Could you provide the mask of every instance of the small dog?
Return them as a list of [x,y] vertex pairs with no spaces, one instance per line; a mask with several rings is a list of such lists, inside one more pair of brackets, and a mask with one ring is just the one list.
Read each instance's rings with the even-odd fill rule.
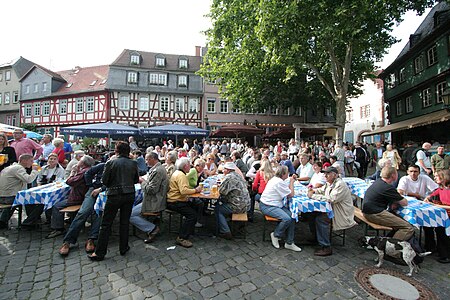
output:
[[416,253],[409,242],[387,237],[371,237],[367,236],[359,239],[360,245],[367,248],[372,248],[378,252],[378,263],[374,266],[378,268],[382,266],[384,257],[386,255],[398,259],[403,259],[405,263],[409,266],[410,269],[406,276],[412,276],[413,271],[418,272],[418,265],[413,261],[417,254],[420,258],[431,254],[431,252]]

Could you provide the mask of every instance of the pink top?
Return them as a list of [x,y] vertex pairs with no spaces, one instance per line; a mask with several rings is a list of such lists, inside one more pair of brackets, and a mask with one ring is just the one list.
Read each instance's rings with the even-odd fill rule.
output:
[[28,154],[33,155],[33,150],[35,150],[36,151],[34,157],[35,161],[36,160],[40,157],[43,152],[43,149],[41,145],[37,143],[32,140],[25,138],[20,138],[22,139],[11,141],[10,146],[14,148],[16,153],[17,159],[23,154]]
[[[434,201],[438,204],[446,205],[450,205],[450,189],[437,188],[433,193],[432,193],[427,197],[438,196],[439,200],[440,201]],[[449,215],[450,217],[450,210],[446,210]],[[441,203],[438,203],[439,202]]]

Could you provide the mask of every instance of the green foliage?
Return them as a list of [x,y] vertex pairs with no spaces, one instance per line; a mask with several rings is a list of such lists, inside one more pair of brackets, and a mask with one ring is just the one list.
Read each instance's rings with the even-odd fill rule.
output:
[[206,33],[208,37],[208,49],[200,74],[210,81],[217,81],[222,95],[244,109],[252,108],[258,110],[275,104],[279,105],[308,106],[308,102],[334,102],[336,109],[336,123],[342,127],[341,139],[345,122],[345,108],[347,97],[358,95],[360,83],[374,71],[374,63],[382,59],[387,50],[396,40],[390,35],[393,25],[401,21],[401,17],[407,10],[414,9],[420,13],[436,2],[427,0],[335,0],[213,0],[210,13],[213,26]]
[[21,127],[26,130],[30,131],[37,132],[37,128],[36,124],[21,124]]
[[84,137],[82,141],[83,150],[84,149],[88,149],[88,146],[92,144],[95,145],[97,145],[99,140],[98,138],[94,138]]

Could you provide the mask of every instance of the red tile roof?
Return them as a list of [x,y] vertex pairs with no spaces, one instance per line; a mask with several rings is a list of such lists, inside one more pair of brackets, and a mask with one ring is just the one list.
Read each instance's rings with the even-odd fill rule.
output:
[[83,68],[77,67],[71,70],[62,71],[56,72],[67,82],[58,89],[54,94],[71,94],[84,92],[106,90],[106,81],[108,77],[109,67],[107,64],[102,66],[96,66]]

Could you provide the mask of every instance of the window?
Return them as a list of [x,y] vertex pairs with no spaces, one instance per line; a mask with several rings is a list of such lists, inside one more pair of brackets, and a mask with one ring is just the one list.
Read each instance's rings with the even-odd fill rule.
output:
[[43,104],[42,111],[42,115],[44,116],[48,116],[50,113],[50,102],[44,102]]
[[2,93],[0,91],[0,106],[2,103]]
[[330,106],[328,106],[324,108],[324,116],[332,116],[332,111]]
[[215,113],[216,111],[216,104],[215,106],[216,99],[214,98],[207,98],[207,112],[210,113]]
[[198,99],[196,98],[191,98],[190,100],[189,98],[189,103],[188,108],[189,112],[193,113],[197,113],[198,111]]
[[9,92],[5,92],[4,103],[5,104],[9,104],[10,102],[10,94]]
[[413,97],[410,96],[406,97],[405,102],[406,113],[409,113],[413,111],[412,98]]
[[156,66],[159,67],[164,67],[165,65],[165,58],[161,57],[157,57],[156,60]]
[[90,96],[92,97],[87,97],[86,100],[86,111],[89,112],[94,112],[94,97]]
[[24,113],[25,117],[31,117],[32,113],[32,108],[31,104],[26,104],[24,109]]
[[90,84],[90,86],[94,86],[97,82],[97,80],[93,80]]
[[406,80],[405,67],[402,67],[399,71],[399,83],[401,83],[405,81]]
[[27,85],[25,87],[25,94],[29,94],[30,92],[30,87],[31,86]]
[[179,112],[183,112],[184,110],[184,98],[176,98],[175,101],[175,111]]
[[42,91],[45,91],[43,92],[47,91],[47,82],[43,82],[42,85]]
[[76,101],[76,113],[83,113],[84,107],[83,98],[77,98]]
[[280,115],[289,115],[289,108],[285,107],[280,107],[279,110]]
[[3,74],[4,73],[0,72],[0,82],[3,81]]
[[423,107],[426,107],[431,106],[431,92],[430,88],[426,88],[428,89],[423,90],[421,95],[422,97],[422,103]]
[[346,109],[346,122],[349,123],[353,121],[353,109],[350,107]]
[[185,59],[180,59],[179,62],[179,68],[182,69],[187,69],[188,65],[188,61]]
[[443,101],[442,94],[443,94],[446,87],[446,81],[439,83],[436,86],[436,103],[443,103]]
[[66,114],[67,112],[67,100],[60,100],[59,109],[59,113],[62,114]]
[[141,96],[139,100],[139,102],[138,109],[142,111],[148,111],[149,109],[149,97]]
[[436,63],[437,63],[437,50],[436,45],[433,45],[427,52],[427,60],[428,66],[430,66]]
[[302,116],[302,111],[301,107],[296,107],[295,110],[295,115],[298,116]]
[[364,105],[360,107],[360,118],[362,119],[370,117],[370,105]]
[[403,114],[402,108],[402,104],[401,100],[400,100],[396,102],[396,115],[398,116]]
[[178,75],[178,86],[181,87],[187,87],[187,75]]
[[139,55],[137,55],[133,54],[132,56],[131,54],[130,62],[132,65],[136,65],[140,64],[140,59]]
[[37,83],[35,83],[34,86],[34,93],[37,93],[38,91],[39,84]]
[[277,111],[278,110],[274,107],[270,106],[268,109],[268,111],[267,111],[269,115],[275,115]]
[[137,84],[138,82],[138,73],[136,72],[128,72],[127,78],[127,82],[133,84]]
[[41,107],[40,103],[34,103],[34,116],[40,116],[41,112]]
[[228,113],[228,101],[226,100],[220,100],[220,113]]
[[149,82],[149,84],[154,85],[167,85],[167,74],[154,73],[150,73]]
[[395,87],[395,74],[393,73],[391,74],[387,77],[387,86],[388,88],[392,88]]
[[10,81],[11,79],[11,72],[10,70],[6,70],[5,73],[5,81]]
[[160,111],[169,111],[169,97],[165,96],[164,97],[160,97]]
[[235,105],[237,106],[233,105],[232,110],[232,112],[237,114],[241,113],[241,111],[239,107],[240,106]]
[[119,97],[119,109],[122,110],[129,110],[130,106],[130,101],[129,96],[123,95]]
[[420,55],[414,60],[415,72],[416,74],[421,72],[424,68],[424,58],[422,54],[421,55]]

